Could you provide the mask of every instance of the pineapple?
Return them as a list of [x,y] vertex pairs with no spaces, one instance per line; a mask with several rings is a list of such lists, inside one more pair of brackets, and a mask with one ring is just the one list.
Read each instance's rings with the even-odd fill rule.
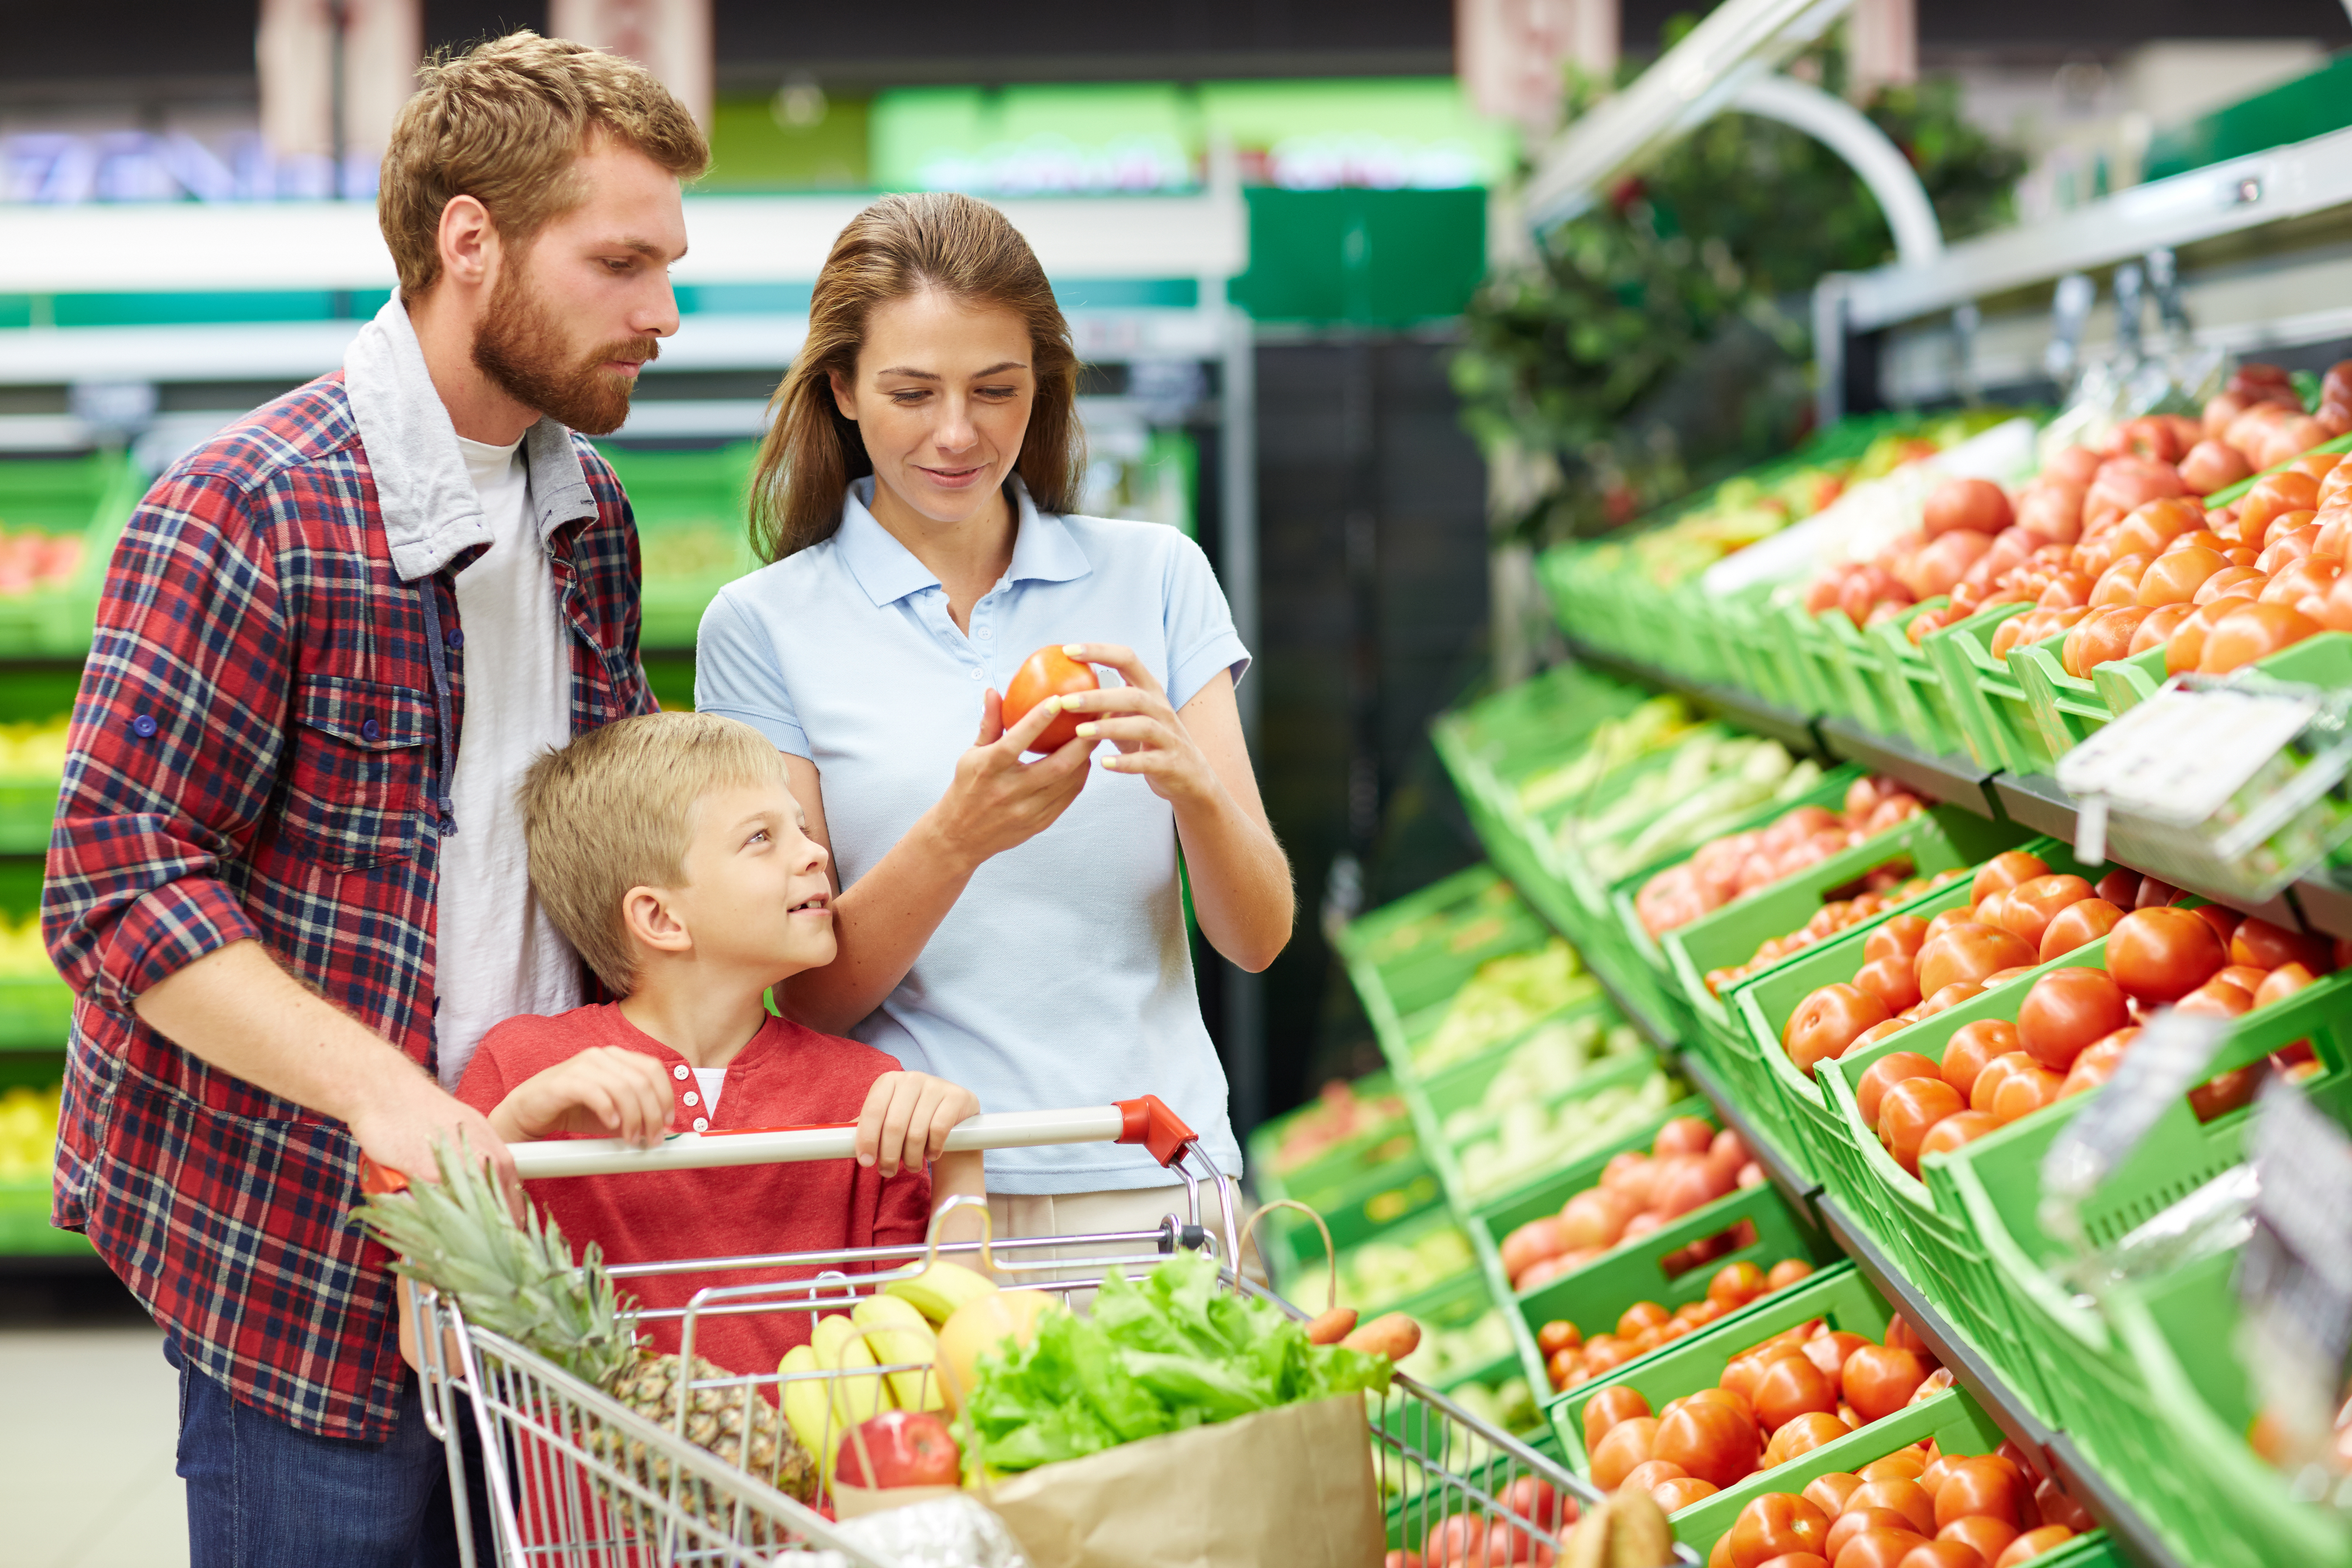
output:
[[[678,1355],[656,1353],[639,1344],[635,1330],[621,1321],[625,1306],[593,1243],[577,1268],[560,1228],[533,1209],[519,1226],[488,1169],[459,1157],[445,1145],[436,1151],[443,1180],[370,1200],[354,1213],[373,1237],[399,1255],[394,1269],[457,1300],[468,1321],[525,1346],[666,1431],[675,1431],[682,1384],[733,1375],[698,1355],[689,1370]],[[807,1504],[817,1494],[817,1466],[772,1405],[746,1387],[688,1391],[683,1434],[688,1441]],[[593,1415],[576,1440],[600,1458],[618,1465],[653,1492],[667,1493],[670,1467],[646,1455],[641,1441],[594,1424]],[[681,1488],[681,1502],[697,1518],[725,1514],[730,1504],[698,1486]]]

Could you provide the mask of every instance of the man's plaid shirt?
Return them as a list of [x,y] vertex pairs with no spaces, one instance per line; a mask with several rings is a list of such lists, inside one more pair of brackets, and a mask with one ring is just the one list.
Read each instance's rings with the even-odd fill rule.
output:
[[[115,549],[75,710],[44,896],[43,930],[52,959],[78,993],[60,1123],[52,1219],[89,1238],[201,1370],[251,1404],[320,1436],[381,1440],[393,1430],[403,1380],[387,1255],[346,1223],[360,1194],[356,1145],[344,1125],[211,1068],[143,1026],[131,1005],[144,989],[227,942],[256,938],[294,973],[432,1070],[440,783],[455,752],[463,702],[455,574],[479,549],[421,582],[404,582],[393,566],[370,465],[339,373],[299,389],[184,458],[152,488]],[[586,441],[573,437],[594,510],[551,536],[551,567],[569,634],[572,732],[655,708],[638,658],[637,540],[619,482]]]

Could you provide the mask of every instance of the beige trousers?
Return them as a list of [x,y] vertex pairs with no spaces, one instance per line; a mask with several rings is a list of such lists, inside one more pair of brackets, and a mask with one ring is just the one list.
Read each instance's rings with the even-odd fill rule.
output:
[[[999,1239],[1094,1235],[1156,1230],[1164,1216],[1174,1213],[1181,1225],[1187,1213],[1185,1188],[1178,1185],[1062,1194],[988,1194],[992,1237]],[[1217,1239],[1221,1257],[1223,1251],[1224,1218],[1220,1204],[1232,1204],[1235,1230],[1246,1220],[1233,1180],[1225,1178],[1213,1184],[1204,1182],[1201,1186],[1202,1223]],[[1148,1240],[1129,1243],[1018,1250],[1000,1262],[1155,1254],[1156,1243]],[[1099,1272],[1090,1268],[1051,1273],[1024,1269],[998,1276],[1008,1283],[1038,1282]],[[1243,1272],[1262,1285],[1267,1279],[1254,1237],[1244,1248]]]

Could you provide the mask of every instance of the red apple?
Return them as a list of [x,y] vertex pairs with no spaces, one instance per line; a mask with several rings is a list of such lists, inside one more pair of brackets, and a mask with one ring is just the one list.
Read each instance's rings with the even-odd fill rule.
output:
[[[958,1486],[961,1479],[961,1453],[945,1421],[934,1413],[894,1410],[871,1417],[842,1438],[835,1474],[849,1485],[883,1489],[917,1486]],[[860,1439],[876,1472],[871,1479],[859,1454]]]

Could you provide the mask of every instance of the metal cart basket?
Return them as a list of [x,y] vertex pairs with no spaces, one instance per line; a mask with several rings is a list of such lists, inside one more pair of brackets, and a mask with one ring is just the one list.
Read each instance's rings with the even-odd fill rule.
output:
[[[753,1427],[777,1430],[787,1384],[812,1379],[835,1394],[846,1379],[877,1392],[885,1376],[933,1377],[929,1363],[886,1363],[857,1370],[679,1377],[670,1418],[654,1422],[512,1340],[467,1321],[460,1304],[404,1279],[414,1309],[426,1422],[446,1448],[464,1561],[610,1568],[682,1564],[748,1568],[785,1561],[892,1568],[846,1528],[730,1459],[751,1455]],[[1010,1279],[1027,1273],[1064,1298],[1096,1289],[1109,1269],[1148,1268],[1183,1247],[1216,1257],[1224,1288],[1269,1300],[1295,1319],[1307,1316],[1234,1268],[1240,1250],[1231,1192],[1189,1130],[1153,1096],[1109,1107],[972,1117],[950,1136],[950,1152],[1101,1142],[1141,1143],[1184,1181],[1183,1218],[1171,1212],[1156,1230],[957,1242],[928,1244],[610,1266],[617,1281],[670,1272],[735,1270],[764,1278],[698,1290],[684,1309],[639,1309],[636,1321],[677,1320],[684,1368],[693,1369],[697,1327],[724,1314],[843,1311],[945,1255]],[[1444,1518],[1469,1514],[1484,1534],[1497,1521],[1548,1544],[1566,1522],[1506,1506],[1505,1498],[1524,1477],[1544,1483],[1565,1515],[1597,1500],[1590,1484],[1510,1435],[1493,1429],[1437,1392],[1399,1373],[1387,1397],[1366,1395],[1375,1474],[1387,1504],[1390,1543],[1415,1549]],[[511,1145],[524,1180],[852,1157],[853,1126],[845,1125],[679,1135],[648,1150],[595,1138]],[[483,1487],[493,1542],[476,1542],[468,1519],[470,1489]],[[689,1423],[730,1434],[724,1458],[687,1439]],[[1203,1224],[1202,1182],[1218,1191],[1221,1224]],[[825,1401],[827,1409],[856,1410],[856,1396]]]

